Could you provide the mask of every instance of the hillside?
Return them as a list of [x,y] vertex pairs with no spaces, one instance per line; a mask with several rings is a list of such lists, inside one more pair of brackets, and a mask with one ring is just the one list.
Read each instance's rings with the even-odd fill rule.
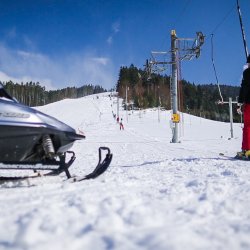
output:
[[[199,83],[201,84],[192,83],[180,78],[177,83],[178,95],[178,110],[187,113],[209,119],[226,122],[230,121],[228,104],[224,103],[224,105],[218,105],[218,103],[228,102],[230,97],[236,103],[239,93],[239,86],[222,85]],[[149,108],[161,106],[167,109],[171,109],[171,99],[173,98],[171,94],[171,77],[166,75],[158,74],[154,73],[150,74],[144,70],[140,70],[131,63],[130,67],[121,67],[120,70],[116,88],[119,94],[125,101],[127,97],[127,102],[138,108]],[[237,106],[233,104],[233,114],[235,121],[240,122],[240,117],[237,113]]]
[[20,183],[0,183],[0,198],[1,202],[0,213],[0,249],[28,249],[32,250],[53,249],[70,250],[85,249],[105,249],[134,250],[155,249],[159,250],[174,249],[249,249],[250,217],[250,162],[233,160],[219,155],[220,152],[228,156],[234,156],[241,146],[241,124],[234,124],[234,138],[230,139],[230,127],[228,123],[218,122],[184,114],[184,124],[181,129],[181,143],[170,143],[172,135],[169,122],[170,118],[170,111],[161,111],[159,122],[157,110],[150,109],[131,112],[120,111],[120,115],[123,119],[125,130],[121,132],[111,113],[116,111],[116,98],[109,98],[109,92],[76,99],[68,99],[36,108],[59,119],[75,128],[84,131],[87,140],[75,143],[72,149],[76,154],[77,158],[70,171],[78,176],[90,172],[98,162],[98,146],[109,146],[113,154],[113,160],[108,171],[97,179],[73,184],[65,181],[65,176],[41,178]]

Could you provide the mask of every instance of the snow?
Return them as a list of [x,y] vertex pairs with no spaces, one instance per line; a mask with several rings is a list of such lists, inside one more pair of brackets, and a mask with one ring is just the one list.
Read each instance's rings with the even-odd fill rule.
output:
[[[56,177],[44,177],[23,182],[0,184],[0,249],[30,250],[58,249],[62,250],[103,249],[135,250],[154,249],[160,250],[173,249],[250,249],[250,162],[233,160],[226,156],[234,156],[240,149],[242,129],[240,124],[234,124],[234,138],[230,140],[230,124],[212,121],[186,114],[183,117],[184,123],[181,130],[181,143],[170,143],[172,135],[169,121],[170,111],[160,111],[160,121],[158,121],[158,109],[130,112],[127,116],[125,111],[120,111],[124,124],[125,131],[120,130],[112,115],[112,111],[116,112],[116,98],[109,99],[108,93],[76,99],[68,99],[41,107],[36,107],[41,111],[53,116],[75,128],[84,131],[86,139],[75,143],[72,149],[76,154],[77,158],[70,170],[74,175],[83,175],[92,171],[98,161],[98,147],[109,146],[114,156],[110,168],[97,179],[74,183],[67,182],[64,174]],[[225,156],[219,156],[220,151]]]

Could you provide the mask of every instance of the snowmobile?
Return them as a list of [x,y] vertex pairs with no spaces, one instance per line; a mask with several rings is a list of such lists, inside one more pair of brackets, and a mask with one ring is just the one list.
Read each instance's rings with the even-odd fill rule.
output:
[[[0,176],[0,180],[16,180],[37,177],[41,176],[41,172],[47,172],[42,176],[58,175],[64,172],[69,180],[78,181],[94,178],[100,175],[106,171],[110,164],[112,159],[112,155],[108,147],[99,147],[99,161],[93,172],[83,177],[74,177],[70,174],[69,169],[76,157],[74,152],[69,150],[75,141],[84,139],[85,135],[77,133],[74,129],[62,122],[52,117],[20,103],[7,92],[0,83],[0,170],[28,170],[33,170],[32,175],[20,176]],[[103,160],[102,153],[103,151],[107,152],[106,156]]]

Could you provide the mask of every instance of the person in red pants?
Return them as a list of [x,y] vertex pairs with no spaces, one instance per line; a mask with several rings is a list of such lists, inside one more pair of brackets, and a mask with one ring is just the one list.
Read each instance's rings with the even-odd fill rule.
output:
[[124,130],[123,121],[122,117],[121,119],[120,124],[120,130]]
[[250,160],[250,55],[248,55],[247,60],[247,67],[243,72],[243,76],[240,89],[239,96],[238,100],[239,106],[243,105],[243,115],[244,123],[242,141],[242,151],[237,153],[236,157],[249,158]]

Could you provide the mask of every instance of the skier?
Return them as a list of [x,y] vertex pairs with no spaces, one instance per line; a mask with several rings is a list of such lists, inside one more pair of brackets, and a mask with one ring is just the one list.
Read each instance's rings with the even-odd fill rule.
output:
[[121,117],[120,126],[120,130],[124,130],[124,127],[122,122],[123,120]]
[[239,107],[237,111],[241,113],[241,107],[243,104],[243,113],[244,123],[242,141],[242,151],[237,153],[236,158],[245,158],[250,160],[250,55],[248,55],[247,60],[247,67],[243,72],[243,76],[241,84],[240,93],[239,91],[238,105]]

